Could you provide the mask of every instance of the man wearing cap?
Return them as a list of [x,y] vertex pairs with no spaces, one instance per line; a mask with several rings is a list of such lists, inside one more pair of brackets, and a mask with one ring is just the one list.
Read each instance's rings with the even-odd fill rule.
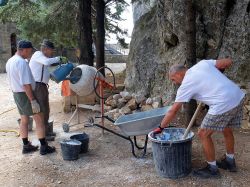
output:
[[20,135],[23,141],[23,148],[22,153],[25,154],[35,151],[39,148],[31,144],[28,139],[28,126],[29,116],[33,115],[33,117],[36,123],[36,130],[38,138],[41,144],[40,150],[40,154],[43,155],[55,152],[55,148],[48,145],[45,139],[45,129],[43,121],[43,113],[40,112],[40,107],[39,103],[36,98],[35,94],[33,92],[35,88],[35,82],[30,69],[28,63],[25,59],[30,58],[33,48],[31,41],[22,40],[18,42],[16,54],[10,58],[7,62],[6,67],[7,74],[16,105],[21,116],[20,131]]
[[47,140],[52,141],[54,140],[55,134],[52,127],[49,127],[49,121],[48,123],[50,110],[49,105],[49,99],[48,84],[50,76],[50,74],[48,68],[51,65],[55,65],[59,64],[60,60],[60,57],[56,57],[52,58],[55,49],[54,44],[50,41],[46,39],[45,38],[41,44],[41,46],[40,51],[36,51],[32,56],[29,65],[34,78],[36,83],[36,87],[35,92],[38,100],[40,104],[41,110],[44,114],[45,131],[46,137]]

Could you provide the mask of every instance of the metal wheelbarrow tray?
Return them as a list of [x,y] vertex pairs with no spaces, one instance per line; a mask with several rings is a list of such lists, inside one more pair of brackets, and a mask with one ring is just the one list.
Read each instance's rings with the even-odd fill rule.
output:
[[[98,117],[96,118],[105,118],[114,123],[114,125],[118,126],[123,133],[124,134],[120,134],[98,124],[94,124],[94,125],[114,134],[119,136],[125,139],[130,141],[132,148],[132,152],[135,157],[139,158],[143,157],[146,153],[148,137],[148,133],[152,131],[154,129],[159,126],[159,125],[169,108],[169,106],[150,110],[149,111],[139,112],[133,114],[125,115],[121,116],[115,121],[110,118],[106,116]],[[143,147],[140,147],[137,145],[136,136],[143,136],[141,135],[146,135],[145,139],[145,143]],[[138,156],[136,155],[134,150],[134,146],[139,149],[143,149],[144,150],[142,155]],[[131,136],[135,137],[134,138],[134,142],[132,141]]]

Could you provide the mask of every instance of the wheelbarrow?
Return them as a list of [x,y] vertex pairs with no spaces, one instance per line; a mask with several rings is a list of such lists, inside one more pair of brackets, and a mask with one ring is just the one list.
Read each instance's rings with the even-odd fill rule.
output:
[[[95,117],[96,118],[104,118],[110,121],[122,131],[122,133],[119,133],[109,129],[101,125],[97,124],[93,122],[91,125],[96,126],[114,134],[124,139],[129,141],[131,145],[132,151],[133,156],[137,158],[141,158],[145,156],[147,148],[148,137],[148,133],[152,131],[154,129],[159,126],[159,125],[166,113],[169,109],[168,105],[167,107],[165,107],[149,110],[150,111],[139,112],[132,114],[125,115],[121,116],[115,121],[107,116]],[[137,136],[142,136],[144,135],[145,137],[145,141],[143,146],[141,148],[137,143]],[[141,154],[139,155],[138,156],[135,152],[135,147],[139,150],[143,150]],[[95,120],[91,120],[89,121],[93,121]]]

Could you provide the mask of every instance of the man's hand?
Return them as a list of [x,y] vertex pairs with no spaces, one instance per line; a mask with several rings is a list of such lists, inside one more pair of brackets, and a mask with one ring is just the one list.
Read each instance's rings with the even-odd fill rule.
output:
[[64,64],[68,63],[68,61],[67,57],[60,56],[60,61],[63,65]]
[[163,128],[161,126],[157,127],[157,128],[153,130],[153,137],[154,137],[158,134],[162,133],[162,132],[164,128]]
[[32,110],[34,114],[41,112],[40,111],[40,106],[37,102],[36,100],[32,100],[31,103]]

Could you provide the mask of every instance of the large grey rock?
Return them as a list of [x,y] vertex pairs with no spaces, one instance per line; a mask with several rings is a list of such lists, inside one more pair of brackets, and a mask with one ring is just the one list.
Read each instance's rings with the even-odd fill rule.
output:
[[[130,46],[130,51],[128,59],[125,84],[126,90],[132,93],[142,93],[148,97],[158,96],[162,98],[163,103],[172,101],[175,97],[176,89],[170,81],[168,77],[168,70],[171,65],[175,63],[184,63],[186,58],[185,55],[185,45],[186,5],[186,1],[180,0],[157,0],[152,8],[139,15],[135,23]],[[196,50],[197,58],[197,62],[201,59],[215,59],[230,56],[234,62],[232,66],[226,73],[232,79],[238,81],[249,81],[250,77],[249,73],[250,69],[249,61],[250,57],[250,25],[249,0],[232,1],[226,0],[211,0],[209,1],[194,1],[197,10],[196,15],[196,42],[197,46]]]
[[139,0],[135,1],[132,5],[133,16],[133,20],[134,24],[137,20],[139,20],[140,17],[145,14],[149,11],[151,10],[151,9],[155,4],[156,0],[152,0],[146,1],[142,0]]

